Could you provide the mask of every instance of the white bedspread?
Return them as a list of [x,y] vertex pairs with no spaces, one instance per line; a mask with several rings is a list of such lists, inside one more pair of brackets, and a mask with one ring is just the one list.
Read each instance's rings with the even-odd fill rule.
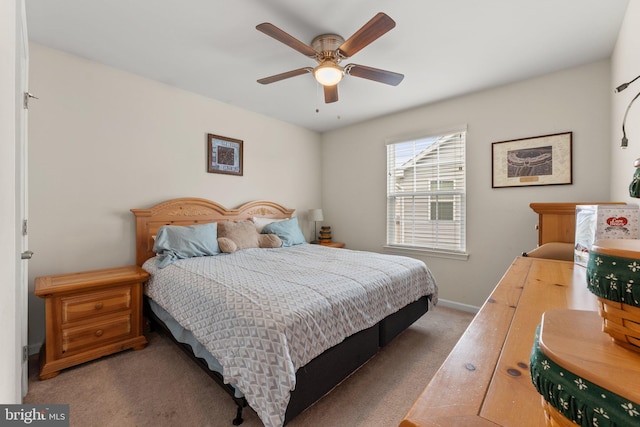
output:
[[222,365],[225,383],[237,384],[266,427],[282,426],[290,392],[295,388],[295,374],[298,369],[327,349],[340,343],[344,338],[374,325],[383,318],[425,295],[433,295],[432,304],[437,302],[437,287],[431,274],[423,262],[411,258],[323,247],[318,245],[304,244],[287,248],[267,249],[247,249],[230,254],[181,260],[161,270],[156,268],[156,260],[151,258],[142,267],[152,274],[144,291],[197,338]]

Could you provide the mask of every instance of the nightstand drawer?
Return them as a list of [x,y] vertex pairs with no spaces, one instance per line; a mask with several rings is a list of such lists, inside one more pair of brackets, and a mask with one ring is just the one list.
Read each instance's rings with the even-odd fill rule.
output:
[[108,314],[124,310],[129,310],[131,307],[131,287],[127,286],[103,291],[101,291],[66,297],[61,298],[61,311],[63,324],[76,321],[101,315]]
[[79,326],[62,329],[61,337],[62,341],[62,355],[66,357],[73,354],[106,344],[112,341],[117,341],[128,337],[132,331],[131,314],[126,314],[121,316],[107,318],[103,320],[86,324]]

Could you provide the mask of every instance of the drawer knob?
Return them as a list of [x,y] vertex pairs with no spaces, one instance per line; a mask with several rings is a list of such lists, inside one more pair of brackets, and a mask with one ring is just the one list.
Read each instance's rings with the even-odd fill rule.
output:
[[99,302],[95,304],[95,309],[98,310],[102,309],[104,305],[102,302]]
[[99,337],[103,335],[104,331],[102,329],[98,329],[95,333],[96,336]]

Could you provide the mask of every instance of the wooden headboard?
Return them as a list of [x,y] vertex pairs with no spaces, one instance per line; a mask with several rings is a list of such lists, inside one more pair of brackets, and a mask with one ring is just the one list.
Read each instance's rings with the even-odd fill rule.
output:
[[136,217],[136,264],[140,266],[148,259],[154,256],[153,248],[154,242],[153,237],[162,225],[186,225],[201,224],[226,220],[245,220],[253,217],[274,218],[278,219],[291,218],[294,210],[286,208],[276,203],[268,201],[255,201],[247,203],[235,209],[228,209],[215,202],[199,198],[178,198],[159,203],[148,209],[130,209]]

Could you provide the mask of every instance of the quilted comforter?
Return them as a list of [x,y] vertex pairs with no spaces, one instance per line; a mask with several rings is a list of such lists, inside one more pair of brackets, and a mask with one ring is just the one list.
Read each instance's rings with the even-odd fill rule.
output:
[[248,249],[229,254],[180,260],[163,269],[158,269],[156,258],[149,259],[142,267],[152,274],[144,292],[195,336],[222,365],[225,382],[236,385],[267,427],[282,426],[290,393],[295,387],[297,370],[327,349],[336,345],[349,336],[374,325],[382,319],[425,295],[432,295],[432,304],[437,303],[437,287],[430,272],[423,262],[411,258],[323,247],[318,245],[305,244],[286,248],[268,249]]

